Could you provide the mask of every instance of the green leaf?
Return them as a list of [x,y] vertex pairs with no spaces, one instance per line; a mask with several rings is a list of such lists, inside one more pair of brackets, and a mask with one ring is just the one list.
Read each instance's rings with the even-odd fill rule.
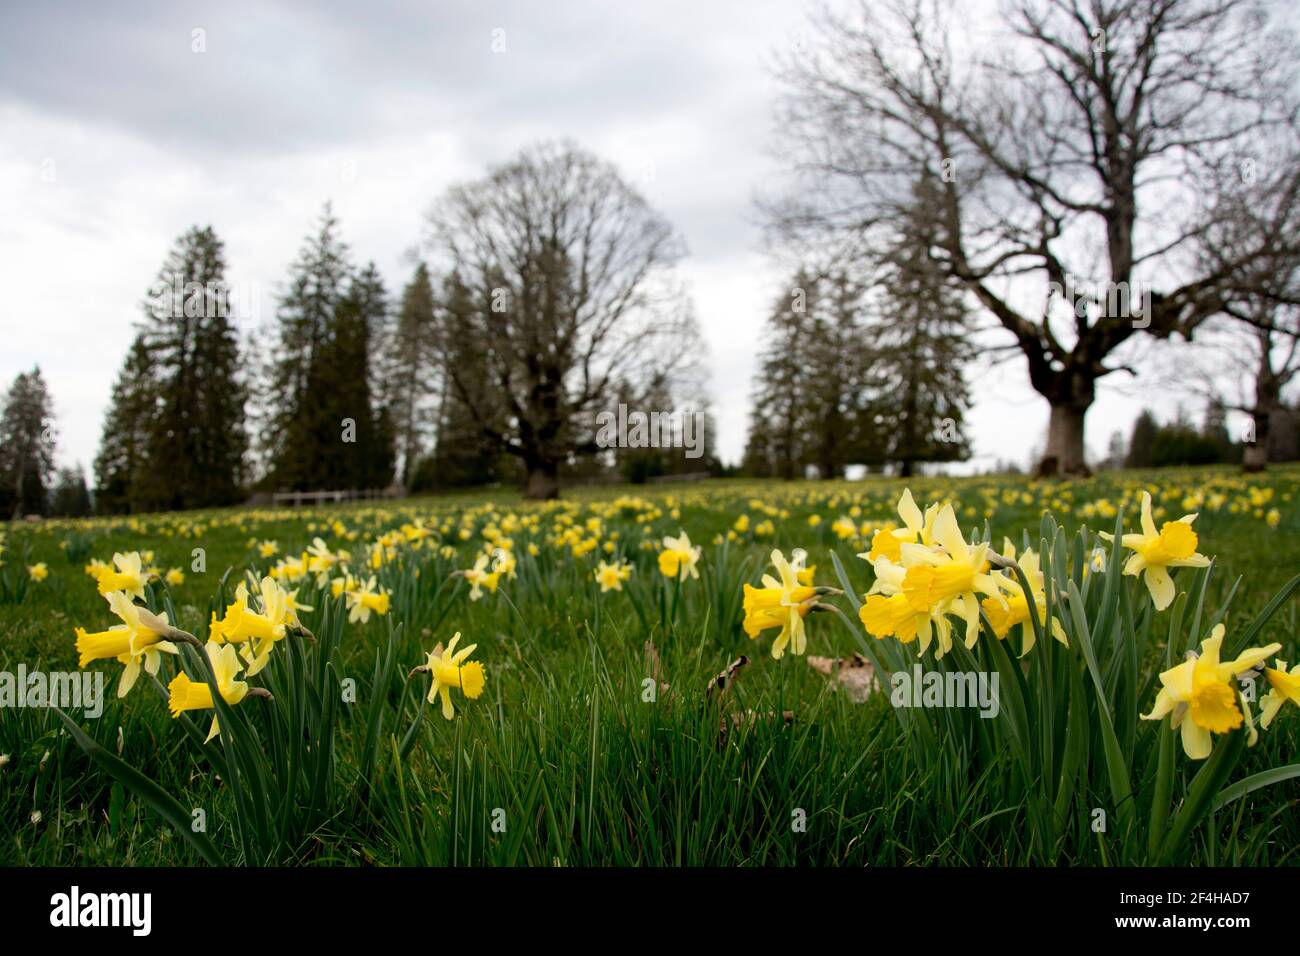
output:
[[1275,768],[1255,774],[1228,786],[1219,791],[1211,807],[1211,811],[1216,811],[1256,790],[1300,776],[1300,762]]
[[207,863],[216,866],[223,865],[220,856],[205,834],[193,831],[191,813],[155,782],[104,748],[83,731],[81,727],[59,708],[53,708],[79,747],[96,763],[143,801],[174,827],[180,836],[190,843]]

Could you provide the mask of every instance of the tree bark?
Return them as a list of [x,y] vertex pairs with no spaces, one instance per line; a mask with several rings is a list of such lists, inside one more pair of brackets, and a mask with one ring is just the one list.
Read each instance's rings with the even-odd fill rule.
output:
[[1053,402],[1051,407],[1046,451],[1038,472],[1044,476],[1083,477],[1089,475],[1089,470],[1086,461],[1084,437],[1087,406],[1072,402],[1059,403]]
[[526,463],[525,497],[534,500],[546,500],[559,498],[558,465],[555,461],[532,461]]
[[1266,470],[1268,461],[1268,450],[1271,409],[1257,407],[1252,414],[1254,428],[1253,441],[1243,442],[1243,471],[1248,472],[1261,472]]

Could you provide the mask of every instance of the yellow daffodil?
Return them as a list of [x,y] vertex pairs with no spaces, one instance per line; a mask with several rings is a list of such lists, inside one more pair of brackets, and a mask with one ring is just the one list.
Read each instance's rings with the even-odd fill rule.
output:
[[[235,679],[240,670],[240,662],[234,647],[230,644],[220,645],[210,640],[205,647],[221,697],[230,706],[238,705],[248,694],[250,689],[248,683]],[[205,682],[196,682],[180,671],[169,685],[169,708],[174,719],[186,711],[200,709],[214,709],[214,703],[211,686]],[[220,733],[218,720],[214,717],[207,739],[209,741]]]
[[698,546],[693,546],[686,532],[682,530],[678,537],[665,536],[662,540],[663,548],[658,557],[659,568],[664,577],[684,579],[688,577],[698,580],[699,574],[697,566],[702,554],[702,549]]
[[185,579],[185,575],[180,568],[171,568],[164,577],[164,580],[169,587],[176,587],[182,585]]
[[1167,714],[1171,715],[1171,728],[1180,730],[1184,751],[1191,759],[1205,759],[1213,750],[1212,733],[1224,734],[1243,725],[1243,717],[1238,704],[1239,695],[1231,683],[1234,678],[1256,667],[1282,646],[1276,643],[1260,648],[1249,648],[1231,662],[1220,662],[1220,647],[1226,629],[1219,623],[1201,645],[1201,654],[1190,654],[1188,660],[1160,674],[1161,687],[1151,712],[1141,717],[1147,720],[1158,720]]
[[114,591],[123,591],[131,597],[144,600],[144,588],[148,580],[148,575],[144,568],[145,560],[139,552],[129,553],[114,553],[112,560],[112,566],[106,565],[97,573],[98,590],[102,596]]
[[230,643],[243,643],[251,640],[275,642],[285,636],[285,621],[277,622],[249,607],[249,594],[245,583],[241,581],[236,588],[235,600],[227,606],[224,616],[219,621],[213,613],[209,631],[209,638],[217,644]]
[[389,612],[390,595],[376,586],[376,577],[372,576],[360,587],[346,592],[346,601],[350,609],[348,619],[350,623],[367,623],[372,611],[381,616],[385,615]]
[[134,604],[124,592],[116,591],[105,595],[111,610],[123,623],[101,632],[88,632],[83,628],[75,628],[76,648],[79,654],[79,666],[83,668],[93,661],[104,659],[116,659],[125,666],[117,693],[118,697],[124,697],[134,685],[142,668],[151,675],[156,675],[160,665],[160,653],[176,654],[176,646],[163,638],[171,629],[166,614],[155,615],[147,609]]
[[467,699],[476,699],[482,694],[485,684],[485,670],[480,662],[466,660],[471,656],[477,645],[471,645],[456,652],[456,648],[461,636],[457,631],[445,649],[436,648],[428,654],[426,664],[416,671],[428,671],[432,676],[432,683],[427,699],[432,704],[437,696],[441,698],[443,716],[448,720],[452,720],[455,714],[450,691],[452,687],[459,688]]
[[[1019,627],[1022,644],[1022,658],[1032,650],[1036,639],[1029,608],[1029,598],[1016,576],[1010,571],[1001,574],[1001,586],[1007,593],[1006,598],[986,597],[982,603],[983,610],[998,639],[1004,639],[1013,627]],[[1048,628],[1054,638],[1062,644],[1068,645],[1068,640],[1060,621],[1054,617],[1048,622],[1046,618],[1047,607],[1044,580],[1038,557],[1032,549],[1027,549],[1016,562],[1029,584],[1040,624]],[[1016,550],[1010,540],[1004,540],[1003,557],[1009,560],[1016,560]]]
[[270,575],[263,577],[259,585],[259,600],[261,616],[271,623],[271,629],[245,643],[240,653],[247,665],[246,677],[254,676],[266,667],[275,644],[285,636],[289,628],[300,626],[297,611],[312,609],[308,606],[297,604],[295,591],[287,591]]
[[885,557],[894,562],[900,561],[902,543],[919,541],[929,546],[935,518],[940,506],[932,503],[922,515],[909,489],[905,489],[897,504],[897,511],[903,522],[903,528],[891,527],[877,530],[872,537],[870,550],[857,556],[873,563],[878,557]]
[[34,582],[42,582],[48,577],[49,573],[48,568],[45,562],[39,562],[27,567],[29,578]]
[[[1157,611],[1164,610],[1174,601],[1176,589],[1168,568],[1183,567],[1206,567],[1210,560],[1197,552],[1198,538],[1191,526],[1197,514],[1185,515],[1177,521],[1167,522],[1157,531],[1153,517],[1150,493],[1143,490],[1141,500],[1141,533],[1129,533],[1122,536],[1121,545],[1135,552],[1126,562],[1123,571],[1125,575],[1142,575]],[[1111,541],[1112,536],[1102,532],[1101,537]]]
[[751,639],[757,638],[762,631],[772,628],[780,628],[780,632],[772,643],[771,654],[774,659],[782,659],[787,645],[794,655],[802,655],[806,648],[805,617],[816,603],[818,595],[826,590],[799,581],[806,555],[804,551],[796,549],[788,562],[780,550],[772,550],[770,559],[780,578],[766,574],[761,578],[762,588],[756,588],[746,582],[743,589],[744,629]]
[[477,602],[482,596],[484,587],[495,594],[500,578],[500,571],[488,571],[489,561],[489,556],[485,554],[480,554],[472,568],[458,572],[471,586],[470,599]]
[[626,562],[620,563],[608,563],[602,560],[598,564],[594,574],[595,580],[600,584],[601,594],[611,590],[621,591],[623,582],[629,579],[632,572],[632,566]]
[[1260,726],[1267,729],[1285,702],[1289,701],[1300,707],[1300,664],[1295,665],[1288,671],[1286,661],[1276,659],[1274,668],[1265,668],[1264,675],[1271,688],[1268,694],[1261,699],[1260,704],[1261,715]]

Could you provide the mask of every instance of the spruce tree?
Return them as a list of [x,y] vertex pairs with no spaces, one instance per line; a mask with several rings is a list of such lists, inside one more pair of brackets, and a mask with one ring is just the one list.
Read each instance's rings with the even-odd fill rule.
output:
[[[327,479],[331,459],[339,455],[343,422],[333,418],[328,389],[334,385],[333,372],[325,369],[337,309],[347,290],[351,272],[346,245],[337,237],[337,222],[327,202],[315,234],[307,238],[290,270],[290,278],[278,306],[271,359],[262,373],[258,397],[260,412],[260,445],[274,486],[304,491]],[[364,367],[350,373],[364,375]]]
[[105,419],[99,450],[94,463],[96,484],[95,503],[99,514],[124,513],[133,510],[143,510],[144,504],[138,485],[145,469],[151,432],[157,409],[157,394],[153,386],[151,358],[142,334],[137,334],[114,386]]
[[30,372],[21,373],[16,377],[4,401],[3,411],[0,415],[0,507],[15,518],[30,514],[47,514],[49,484],[53,474],[55,444],[53,403],[38,366]]
[[808,399],[808,384],[811,376],[807,361],[812,350],[813,312],[817,309],[819,288],[812,273],[802,268],[794,277],[791,288],[778,296],[766,322],[762,338],[764,344],[759,356],[759,370],[754,383],[749,445],[752,455],[764,455],[768,463],[760,470],[785,479],[791,479],[801,472],[809,446],[807,429],[810,412],[815,413]]
[[223,246],[211,227],[194,227],[181,236],[165,261],[144,308],[143,341],[149,353],[151,372],[148,382],[156,394],[144,468],[134,476],[136,504],[155,511],[228,505],[240,499],[246,441],[245,426],[245,392],[236,333],[231,317]]
[[312,367],[310,416],[314,429],[308,445],[316,456],[309,474],[325,488],[358,489],[388,485],[392,478],[391,427],[381,423],[381,414],[375,406],[371,379],[375,340],[382,334],[387,315],[386,291],[373,262],[354,276],[328,318],[326,336]]
[[410,488],[419,460],[427,454],[434,431],[436,411],[434,406],[440,383],[435,361],[435,336],[437,332],[434,293],[428,267],[421,262],[404,290],[391,341],[387,342],[384,380],[382,384],[383,405],[396,437],[396,451],[400,464],[402,484]]
[[1160,428],[1150,411],[1144,409],[1135,420],[1129,444],[1128,454],[1125,463],[1127,468],[1148,468],[1154,464],[1154,452],[1156,441]]
[[78,464],[74,467],[59,469],[51,498],[50,514],[60,517],[84,517],[92,513],[92,504],[82,467]]
[[[428,469],[418,469],[413,482],[417,488],[448,487],[496,482],[502,479],[502,457],[498,444],[489,434],[490,429],[500,430],[500,423],[493,418],[503,413],[498,407],[471,408],[474,396],[488,393],[488,372],[481,349],[469,339],[454,334],[459,323],[490,308],[490,304],[481,302],[455,270],[444,279],[442,299],[443,323],[439,331],[439,353],[448,366],[453,365],[459,370],[459,376],[443,375],[438,410],[435,447]],[[460,388],[459,384],[481,383],[480,387]]]
[[964,417],[971,401],[962,370],[974,358],[969,314],[959,293],[916,245],[902,242],[884,261],[880,277],[878,308],[866,331],[878,361],[877,367],[883,378],[874,417],[885,443],[884,458],[896,464],[904,477],[913,474],[917,462],[962,460],[970,456],[969,445],[963,434]]

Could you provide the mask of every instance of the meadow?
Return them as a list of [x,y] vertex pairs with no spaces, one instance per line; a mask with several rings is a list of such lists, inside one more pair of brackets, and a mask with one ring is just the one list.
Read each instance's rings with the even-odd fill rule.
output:
[[[1259,476],[1221,468],[1118,472],[1072,483],[1001,477],[805,483],[714,481],[690,485],[577,489],[543,505],[500,491],[310,510],[228,510],[8,525],[0,555],[0,671],[103,671],[107,700],[97,720],[47,707],[0,707],[0,864],[120,866],[230,864],[389,865],[1289,865],[1300,845],[1300,710],[1277,660],[1296,662],[1300,468],[1281,466]],[[894,707],[889,673],[928,671],[998,675],[1001,705],[990,717],[968,707]],[[1139,533],[1144,490],[1161,537],[1143,544],[1151,566],[1169,558],[1176,595],[1162,608],[1142,574],[1120,573],[1139,548],[1099,533]],[[87,660],[87,650],[167,614],[168,646]],[[949,502],[964,540],[930,538],[938,506],[914,528],[898,508],[906,488],[920,508]],[[1221,632],[1220,670],[1159,679]],[[965,548],[989,591],[944,582]],[[113,593],[144,624],[125,622],[100,592]],[[914,603],[921,576],[931,591],[929,611]],[[126,696],[116,696],[125,669],[139,672]],[[865,663],[881,689],[863,695]]]

